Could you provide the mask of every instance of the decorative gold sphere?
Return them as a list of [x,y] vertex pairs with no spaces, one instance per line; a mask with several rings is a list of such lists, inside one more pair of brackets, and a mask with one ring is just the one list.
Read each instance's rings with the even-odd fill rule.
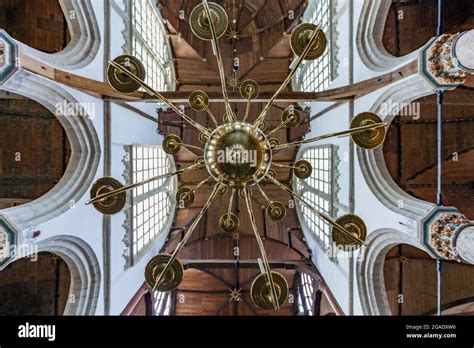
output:
[[181,187],[178,191],[176,195],[176,201],[177,205],[181,208],[188,208],[194,201],[195,197],[194,193],[191,189],[186,187]]
[[[354,142],[360,147],[366,149],[372,149],[376,148],[382,144],[385,140],[386,132],[385,127],[380,127],[375,129],[365,131],[352,134],[351,136]],[[363,112],[354,117],[351,122],[350,127],[351,129],[359,127],[366,126],[373,124],[382,123],[382,121],[378,115],[374,113],[368,112]]]
[[258,128],[263,132],[264,132],[268,129],[267,122],[265,121],[263,121],[258,124]]
[[[102,199],[94,203],[93,204],[94,208],[101,213],[107,215],[113,215],[121,211],[124,207],[126,203],[126,191],[108,198]],[[93,185],[91,189],[90,194],[91,200],[103,194],[122,188],[123,186],[119,181],[111,177],[104,177],[97,180]]]
[[235,233],[239,229],[240,223],[238,216],[232,213],[228,214],[226,214],[221,217],[219,221],[219,225],[222,231],[223,232],[227,234],[231,234]]
[[[172,263],[169,269],[163,277],[160,283],[156,288],[157,291],[163,292],[167,292],[176,290],[183,278],[184,270],[183,266],[179,260],[175,259]],[[156,282],[167,263],[170,259],[172,255],[164,254],[159,254],[151,259],[148,263],[145,268],[145,278],[147,285],[151,288],[155,288]]]
[[207,136],[203,133],[199,133],[198,138],[199,142],[203,144],[205,144],[208,140]]
[[[338,218],[335,222],[363,241],[365,241],[367,234],[367,230],[366,226],[364,222],[361,218],[356,215],[352,214],[348,214]],[[339,246],[347,247],[351,246],[353,250],[360,248],[361,244],[349,236],[333,226],[332,229],[332,239],[334,243]]]
[[[190,19],[190,23],[191,29],[196,36],[203,40],[208,41],[212,40],[212,36],[210,27],[210,23],[203,4],[199,4],[201,5],[196,6],[191,13]],[[226,33],[229,23],[227,14],[223,8],[219,5],[213,2],[208,2],[209,7],[217,38],[221,37]]]
[[181,139],[177,136],[173,134],[166,136],[164,140],[163,141],[162,145],[164,152],[170,155],[173,155],[177,153],[181,150],[182,144],[182,143]]
[[[263,273],[258,276],[253,282],[251,286],[251,296],[254,303],[257,307],[263,310],[272,310],[275,308],[274,304],[272,300],[271,288],[270,283],[267,278],[267,274]],[[273,281],[274,282],[277,295],[277,300],[280,306],[284,303],[288,295],[288,285],[286,279],[279,273],[272,271],[271,273]]]
[[194,161],[195,165],[198,165],[198,169],[204,169],[206,168],[205,161],[204,157],[199,157]]
[[[293,31],[291,35],[290,42],[291,48],[295,55],[301,56],[310,42],[312,36],[314,31],[318,26],[314,24],[306,23],[302,23],[296,27]],[[305,59],[308,60],[314,60],[318,58],[325,52],[327,45],[327,41],[325,33],[321,30],[320,30],[316,40]]]
[[272,150],[275,150],[276,147],[280,145],[280,144],[279,140],[275,138],[271,138],[270,140],[269,138],[269,143]]
[[243,81],[240,87],[240,92],[241,96],[245,99],[252,100],[258,97],[258,96],[260,92],[260,88],[257,82],[253,80],[246,80],[244,81]]
[[272,200],[272,205],[268,204],[266,208],[266,213],[268,217],[272,220],[277,222],[283,220],[286,215],[286,208],[281,202],[273,201]]
[[295,169],[293,171],[294,175],[298,178],[302,180],[309,178],[311,176],[313,169],[311,163],[305,160],[300,160],[294,164]]
[[275,170],[271,169],[268,172],[267,176],[271,177],[273,179],[277,179],[277,174]]
[[201,111],[206,109],[209,105],[209,98],[207,94],[203,91],[199,90],[195,90],[197,91],[192,92],[189,98],[189,103],[192,108],[197,111]]
[[[121,70],[109,65],[107,72],[107,78],[110,85],[116,90],[122,93],[132,93],[140,88],[140,84],[136,82],[128,76]],[[146,76],[146,71],[144,66],[140,60],[133,56],[129,55],[121,55],[114,59],[114,62],[126,68],[130,72],[142,80],[144,80]]]
[[245,191],[247,191],[247,194],[250,199],[253,195],[253,191],[246,188],[242,188],[238,190],[238,196],[243,200],[245,200]]
[[298,127],[301,123],[301,113],[297,110],[292,107],[285,110],[285,111],[282,115],[282,122],[286,122],[286,126],[292,128]]
[[221,196],[227,193],[228,189],[228,187],[223,185],[219,185],[221,186],[218,189],[218,195],[222,195]]

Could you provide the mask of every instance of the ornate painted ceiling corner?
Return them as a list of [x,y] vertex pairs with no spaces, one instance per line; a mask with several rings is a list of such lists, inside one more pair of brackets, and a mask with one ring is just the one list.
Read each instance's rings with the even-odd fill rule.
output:
[[19,51],[18,45],[13,38],[10,37],[7,32],[0,28],[0,86],[5,84],[9,80],[20,70],[20,66]]

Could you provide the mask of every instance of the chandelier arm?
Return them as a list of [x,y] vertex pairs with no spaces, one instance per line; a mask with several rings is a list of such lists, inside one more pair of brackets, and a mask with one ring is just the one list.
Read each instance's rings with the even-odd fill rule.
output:
[[321,27],[319,25],[313,32],[309,42],[302,54],[302,55],[297,58],[296,63],[294,67],[289,74],[280,87],[275,93],[265,106],[260,114],[254,124],[257,127],[264,121],[269,110],[278,96],[279,96],[288,85],[296,73],[296,72],[310,51],[312,47],[316,41],[320,31],[321,31]]
[[120,70],[127,76],[137,83],[143,88],[150,94],[161,100],[173,110],[177,114],[191,125],[202,133],[208,136],[210,135],[209,131],[206,128],[194,121],[188,116],[184,113],[175,105],[160,93],[156,91],[138,77],[129,71],[126,67],[111,60],[107,62],[116,69]]
[[194,193],[203,185],[211,179],[210,175],[209,177],[199,183],[190,191],[185,194],[181,199],[181,200],[185,200],[190,194]]
[[285,168],[297,170],[300,168],[293,166],[285,165],[274,162],[271,164],[274,165],[277,167],[281,168]]
[[278,150],[310,143],[334,137],[342,137],[363,132],[365,131],[372,130],[380,128],[387,126],[387,123],[377,123],[375,124],[367,125],[351,129],[344,131],[333,133],[328,134],[312,138],[290,143],[278,145],[275,148],[275,150]]
[[264,191],[261,187],[259,183],[256,184],[256,185],[258,188],[260,192],[264,198],[271,207],[272,210],[274,210],[274,206],[273,203],[268,197]]
[[228,95],[226,87],[226,80],[224,68],[221,54],[219,46],[216,32],[214,24],[212,19],[212,15],[207,0],[203,0],[204,9],[209,22],[210,32],[211,32],[212,40],[213,51],[217,61],[221,83],[221,87],[227,113],[232,119],[232,121],[235,121],[235,117],[230,104]]
[[269,132],[266,136],[268,138],[272,135],[277,132],[282,128],[284,127],[289,123],[293,121],[293,117],[295,116],[291,116],[285,121],[280,123],[276,128]]
[[365,242],[356,236],[340,225],[331,217],[325,213],[317,210],[307,202],[299,195],[287,187],[271,177],[271,176],[267,175],[266,178],[275,184],[294,197],[304,205],[315,214],[322,218],[327,222],[340,231],[358,243],[362,245],[367,246]]
[[206,107],[206,109],[205,109],[207,113],[213,122],[216,128],[218,127],[218,123],[216,118],[212,112],[209,108],[210,107]]
[[228,210],[226,221],[227,224],[230,224],[230,216],[232,211],[233,201],[236,189],[232,189],[231,196],[229,201]]
[[196,227],[202,218],[205,213],[213,202],[218,193],[218,191],[221,185],[219,182],[214,187],[213,191],[209,197],[206,203],[192,224],[189,228],[186,234],[177,246],[164,268],[157,279],[155,280],[155,284],[152,291],[155,291],[160,284],[163,278],[166,273],[170,268],[173,262],[175,261],[178,254],[186,244],[189,239],[192,235]]
[[186,168],[181,169],[174,172],[165,174],[151,178],[141,182],[122,187],[118,189],[99,195],[90,200],[84,203],[85,205],[89,205],[97,202],[117,195],[131,190],[135,188],[149,183],[158,180],[164,179],[193,170],[197,169],[202,164],[198,163]]
[[251,200],[248,193],[248,189],[244,189],[244,194],[247,208],[251,224],[258,244],[262,258],[265,272],[268,281],[270,285],[271,293],[270,291],[271,296],[271,300],[273,304],[275,310],[279,310],[280,307],[277,294],[275,285],[266,253],[261,236],[260,235],[257,228],[255,218],[253,212]]
[[200,147],[188,144],[182,143],[180,143],[180,145],[186,148],[189,148],[198,150],[202,152],[204,152],[204,149],[200,148]]
[[250,112],[251,102],[252,99],[251,98],[247,98],[246,109],[245,115],[243,119],[243,123],[244,122],[246,121],[248,117]]
[[223,116],[223,122],[226,123],[231,123],[235,121],[235,120],[236,119],[231,116],[227,116],[230,115],[226,112]]

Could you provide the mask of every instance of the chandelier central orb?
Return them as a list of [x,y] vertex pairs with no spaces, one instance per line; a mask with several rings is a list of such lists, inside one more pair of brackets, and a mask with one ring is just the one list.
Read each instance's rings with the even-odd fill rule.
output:
[[234,122],[222,125],[213,131],[205,145],[204,156],[205,165],[210,175],[217,181],[226,186],[239,189],[255,185],[263,179],[270,169],[272,162],[272,155],[271,146],[265,134],[258,128],[248,123],[242,122]]

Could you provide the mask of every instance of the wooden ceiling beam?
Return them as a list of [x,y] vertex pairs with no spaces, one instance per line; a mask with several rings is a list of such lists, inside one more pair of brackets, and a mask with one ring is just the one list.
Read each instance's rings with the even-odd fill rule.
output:
[[[196,269],[221,269],[236,268],[236,260],[216,259],[213,260],[181,260],[182,263],[185,269],[191,268]],[[283,269],[294,270],[303,266],[308,266],[312,267],[312,262],[308,260],[307,261],[299,260],[290,260],[286,261],[282,260],[270,260],[269,262],[271,269]],[[243,269],[259,269],[259,263],[255,260],[240,260],[239,267]]]
[[464,84],[464,86],[471,88],[474,88],[474,75],[472,75],[468,74],[466,78],[466,80]]
[[348,97],[357,98],[375,91],[385,86],[405,78],[411,75],[418,73],[418,61],[416,60],[396,70],[380,76],[349,85],[317,93],[318,99],[342,100]]
[[[405,78],[418,72],[418,62],[414,61],[396,70],[383,75],[353,84],[320,92],[283,92],[277,99],[278,102],[283,102],[290,103],[308,101],[332,101],[351,100],[370,93],[390,84]],[[179,94],[183,92],[167,92],[163,95],[173,102],[187,102],[189,96],[186,92],[184,96]],[[258,98],[252,102],[266,102],[273,96],[273,92],[262,92]],[[229,97],[232,102],[245,102],[238,92],[230,92]],[[220,92],[209,93],[210,100],[214,102],[223,101]]]
[[[276,98],[276,102],[283,103],[290,103],[310,101],[330,101],[335,100],[333,96],[324,96],[324,98],[319,97],[320,93],[312,92],[283,92]],[[184,92],[179,91],[175,92],[162,92],[161,94],[170,101],[174,103],[187,103],[190,92]],[[272,92],[262,92],[257,99],[252,100],[253,103],[264,103],[270,100],[274,93]],[[230,102],[237,103],[246,103],[246,100],[241,97],[239,92],[228,92]],[[209,102],[223,102],[222,92],[208,92]],[[150,103],[151,102],[160,102],[158,99],[147,96],[142,100],[130,100],[137,102],[137,101]],[[348,95],[339,97],[336,100],[344,99],[346,100],[350,100],[354,99],[353,96]]]
[[[245,29],[251,22],[255,20],[260,13],[260,12],[266,5],[268,1],[269,0],[264,0],[257,10],[254,12],[253,13],[250,18],[248,18],[246,22],[239,28]],[[246,6],[248,10],[250,8],[247,6]],[[245,2],[246,5],[249,5],[246,2]],[[253,9],[249,10],[252,11]]]
[[[123,100],[133,102],[142,102],[153,103],[162,101],[143,92],[136,92],[128,94],[120,93],[116,91],[108,84],[104,82],[94,80],[60,70],[29,56],[25,53],[21,53],[21,65],[24,69],[49,79],[80,90],[86,93],[102,99],[115,100]],[[390,84],[405,78],[418,72],[418,62],[414,61],[392,72],[350,85],[345,86],[321,92],[283,92],[276,100],[276,102],[289,103],[309,101],[330,101],[351,100],[363,96]],[[174,103],[188,103],[189,92],[179,92],[162,92],[161,94],[170,101]],[[273,92],[262,92],[260,96],[252,102],[256,103],[267,102],[273,96]],[[221,92],[209,92],[209,98],[211,102],[222,102],[223,98]],[[229,92],[229,97],[231,102],[245,102],[238,92]]]

